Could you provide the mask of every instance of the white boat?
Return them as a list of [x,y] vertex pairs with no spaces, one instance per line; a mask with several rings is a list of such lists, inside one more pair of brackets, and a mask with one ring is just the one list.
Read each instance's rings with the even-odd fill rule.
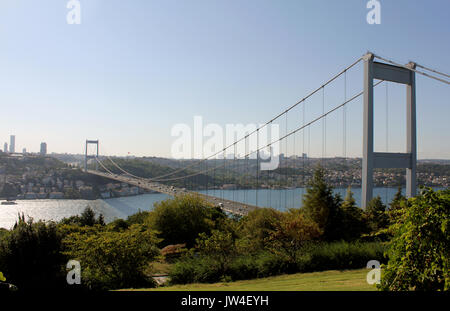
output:
[[1,205],[14,205],[18,204],[14,201],[8,201],[10,200],[1,202]]

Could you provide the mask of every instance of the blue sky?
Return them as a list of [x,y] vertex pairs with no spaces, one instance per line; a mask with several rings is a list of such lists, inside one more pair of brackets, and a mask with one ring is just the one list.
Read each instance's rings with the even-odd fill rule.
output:
[[[411,60],[448,73],[450,69],[450,20],[448,16],[450,1],[381,1],[381,25],[366,24],[366,0],[333,1],[199,0],[182,1],[118,0],[81,0],[81,25],[67,25],[67,0],[1,0],[0,5],[0,142],[9,141],[9,134],[16,134],[16,150],[38,151],[40,142],[46,140],[49,152],[82,153],[85,139],[101,139],[101,153],[120,155],[130,154],[139,155],[170,156],[170,147],[175,138],[170,136],[171,127],[178,123],[192,124],[194,115],[201,115],[206,123],[263,123],[300,99],[369,50],[403,63]],[[418,151],[421,158],[450,158],[450,90],[447,85],[421,77],[417,77]],[[404,88],[397,85],[389,85],[389,151],[404,151],[405,125]],[[356,101],[347,108],[347,155],[361,156],[361,101]],[[342,112],[327,118],[327,155],[342,155]],[[376,150],[385,150],[385,87],[376,91]],[[343,80],[325,91],[326,107],[331,109],[343,99]],[[362,89],[362,75],[360,65],[348,77],[347,95],[351,96]],[[321,124],[312,130],[312,147],[307,152],[313,155],[321,155]],[[309,103],[307,119],[311,119],[323,100],[318,96]],[[300,110],[287,116],[289,129],[301,124]]]

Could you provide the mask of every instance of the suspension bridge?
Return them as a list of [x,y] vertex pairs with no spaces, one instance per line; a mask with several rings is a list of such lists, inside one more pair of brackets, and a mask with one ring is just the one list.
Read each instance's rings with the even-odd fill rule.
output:
[[[305,184],[305,161],[309,161],[304,152],[311,150],[311,129],[313,125],[320,124],[322,128],[322,158],[326,158],[327,138],[327,118],[342,109],[342,160],[347,158],[347,117],[346,106],[362,96],[363,109],[361,186],[362,190],[361,207],[365,208],[373,196],[373,185],[374,169],[400,168],[405,170],[407,197],[416,196],[417,186],[416,170],[417,162],[416,100],[416,74],[423,76],[448,86],[450,82],[450,76],[437,70],[412,62],[404,64],[368,52],[291,106],[281,112],[262,125],[238,138],[232,143],[200,159],[192,161],[184,166],[158,176],[147,178],[133,174],[123,168],[110,157],[99,155],[99,140],[86,140],[85,171],[91,174],[172,196],[185,193],[196,193],[212,204],[231,214],[244,215],[263,204],[258,204],[258,190],[264,181],[266,187],[276,180],[285,187],[295,187]],[[374,88],[381,84],[390,82],[406,85],[406,152],[400,153],[388,152],[388,125],[386,121],[386,152],[374,152]],[[208,189],[218,189],[217,185],[212,185],[208,178],[203,178],[203,189],[207,189],[206,194],[168,184],[192,179],[200,176],[214,179],[216,175],[236,177],[237,172],[244,172],[244,186],[255,188],[254,204],[234,199],[226,199],[215,192],[209,193]],[[272,158],[281,154],[273,154],[273,146],[285,145],[279,148],[284,152],[279,168],[290,169],[294,172],[288,177],[285,173],[285,181],[281,180],[280,175],[275,179],[273,171],[261,171],[262,160],[261,153],[268,151]],[[347,97],[347,74],[363,62],[362,84],[364,88]],[[339,79],[343,80],[343,98],[333,107],[325,110],[325,90],[331,87]],[[276,122],[280,122],[284,117],[286,124],[284,134],[266,143],[261,143],[261,136],[264,130]],[[305,116],[308,102],[315,96],[321,97],[321,111],[307,122]],[[293,125],[288,128],[288,115],[294,113],[295,108],[299,111],[294,117]],[[88,155],[88,145],[96,145],[95,155]],[[91,158],[95,160],[95,169],[90,169],[87,162]],[[291,152],[292,163],[290,168],[287,156]],[[386,106],[388,103],[388,89],[386,84]],[[246,177],[251,176],[253,182],[252,186]],[[252,148],[252,141],[256,141],[256,147]],[[248,165],[253,162],[254,170]],[[244,150],[243,155],[237,149]],[[386,120],[389,115],[386,109]],[[115,168],[113,173],[111,165]]]

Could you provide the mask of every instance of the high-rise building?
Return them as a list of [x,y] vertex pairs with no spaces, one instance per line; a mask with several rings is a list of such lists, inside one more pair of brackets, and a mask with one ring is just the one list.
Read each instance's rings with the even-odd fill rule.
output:
[[23,152],[21,153],[26,154],[27,153],[26,150],[26,148],[23,148]]
[[42,155],[46,155],[47,151],[47,144],[44,142],[43,141],[40,145],[40,154]]
[[6,141],[4,144],[4,152],[7,153],[8,151],[8,145]]
[[10,152],[13,153],[15,152],[15,135],[11,135],[10,138],[10,144],[9,149],[10,147]]

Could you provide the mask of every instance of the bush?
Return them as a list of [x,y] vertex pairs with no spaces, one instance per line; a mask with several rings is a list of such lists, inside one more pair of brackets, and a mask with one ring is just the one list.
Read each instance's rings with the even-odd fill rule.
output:
[[99,225],[103,226],[105,225],[104,218],[102,214],[99,215],[97,219],[95,216],[95,212],[89,206],[84,209],[84,210],[81,215],[77,216],[79,215],[72,216],[68,218],[64,218],[59,222],[62,224],[68,224],[66,225],[72,224],[80,226],[90,226]]
[[128,230],[118,232],[104,231],[92,232],[85,234],[82,232],[74,232],[67,236],[63,241],[65,248],[64,254],[69,258],[80,261],[83,281],[89,288],[101,290],[106,289],[113,289],[135,287],[147,287],[155,285],[153,280],[145,275],[145,270],[150,262],[155,259],[159,252],[155,245],[160,241],[156,237],[156,233],[145,229],[147,228],[137,225],[133,225]]
[[336,242],[332,243],[311,244],[302,248],[297,256],[297,262],[292,262],[287,257],[264,251],[253,254],[235,256],[224,271],[215,259],[205,255],[186,257],[175,263],[170,273],[171,284],[204,283],[218,282],[224,280],[237,280],[267,277],[287,273],[307,272],[320,271],[334,269],[353,269],[365,267],[368,261],[375,259],[384,262],[383,252],[386,249],[382,243],[359,243]]
[[383,270],[380,288],[384,290],[450,290],[450,190],[440,191],[435,192],[429,188],[423,190],[420,196],[409,199],[407,203],[403,203],[397,224],[390,227],[394,234],[394,238],[390,242],[388,251],[389,261],[387,265]]
[[22,215],[11,231],[4,235],[0,241],[0,269],[9,282],[14,284],[21,290],[27,290],[39,288],[40,290],[53,289],[60,289],[66,285],[64,265],[65,263],[64,257],[60,252],[62,248],[61,237],[54,223],[34,222],[31,218],[26,221],[23,215]]
[[240,231],[243,236],[252,242],[248,245],[251,250],[255,251],[263,249],[267,246],[269,237],[276,229],[280,224],[284,217],[284,214],[281,212],[272,208],[259,208],[252,211],[246,216],[241,219],[240,226]]
[[186,243],[187,247],[193,247],[196,239],[200,233],[210,234],[211,230],[215,229],[220,220],[226,217],[220,209],[213,208],[205,201],[198,196],[194,195],[184,195],[169,199],[155,204],[155,209],[150,214],[148,221],[151,228],[157,230],[161,239],[162,237],[163,245],[176,244],[181,244]]

